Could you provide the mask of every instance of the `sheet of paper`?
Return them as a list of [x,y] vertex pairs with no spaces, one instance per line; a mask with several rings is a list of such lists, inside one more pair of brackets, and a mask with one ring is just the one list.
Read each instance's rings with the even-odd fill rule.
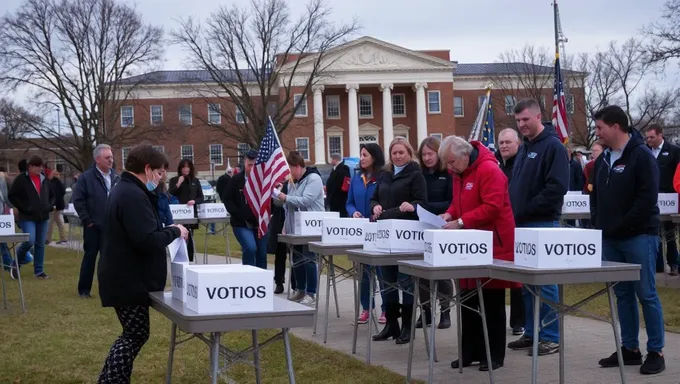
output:
[[168,245],[168,250],[170,254],[171,260],[173,262],[189,262],[187,246],[186,241],[181,237],[176,239]]
[[416,211],[420,221],[434,226],[438,228],[442,228],[446,223],[441,217],[430,212],[421,206],[417,205]]

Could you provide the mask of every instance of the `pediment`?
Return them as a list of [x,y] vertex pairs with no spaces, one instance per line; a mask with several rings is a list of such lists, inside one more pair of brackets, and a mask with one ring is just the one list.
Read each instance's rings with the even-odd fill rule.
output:
[[393,128],[394,131],[410,131],[411,128],[403,124],[397,124],[399,125],[395,125]]
[[371,123],[364,123],[359,126],[359,131],[362,132],[376,132],[380,130],[381,128]]
[[336,126],[332,126],[326,129],[327,134],[328,133],[343,133],[344,131],[344,129],[340,127]]

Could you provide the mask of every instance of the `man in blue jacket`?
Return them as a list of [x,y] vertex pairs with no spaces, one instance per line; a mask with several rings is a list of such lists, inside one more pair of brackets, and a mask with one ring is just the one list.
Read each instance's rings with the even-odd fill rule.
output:
[[[541,111],[538,102],[532,99],[525,99],[517,103],[514,109],[515,118],[520,131],[523,136],[523,143],[517,153],[509,188],[511,203],[517,227],[558,227],[564,198],[567,191],[570,175],[568,154],[566,149],[558,137],[552,124],[542,124],[541,119]],[[549,285],[537,287],[525,285],[523,289],[526,322],[525,331],[521,338],[508,344],[509,349],[532,351],[534,332],[533,316],[534,308],[533,292],[540,288],[541,297],[554,302],[559,302],[557,285]],[[551,354],[559,351],[559,325],[554,312],[550,314],[551,310],[549,304],[542,304],[540,310],[540,322],[553,322],[540,329],[538,351],[539,356]]]
[[[622,360],[625,365],[640,365],[641,374],[656,374],[665,370],[664,347],[664,324],[662,308],[655,286],[656,255],[659,244],[659,211],[657,204],[659,185],[659,171],[654,157],[638,131],[629,126],[627,114],[619,106],[608,106],[595,113],[596,133],[607,148],[596,161],[593,176],[593,190],[590,195],[590,210],[594,227],[602,231],[604,260],[641,265],[640,281],[620,282],[615,287],[622,340]],[[637,297],[642,309],[648,338],[647,345],[647,356],[643,364],[639,344],[639,315]],[[599,364],[604,367],[619,367],[618,354],[614,353],[610,357],[599,360]]]

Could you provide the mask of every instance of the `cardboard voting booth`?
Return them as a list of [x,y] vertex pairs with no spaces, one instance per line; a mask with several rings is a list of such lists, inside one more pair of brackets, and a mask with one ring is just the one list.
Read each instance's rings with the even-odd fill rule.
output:
[[167,247],[171,260],[171,275],[172,297],[178,300],[185,301],[186,275],[186,269],[189,265],[189,261],[186,241],[181,238],[177,238]]
[[170,204],[170,208],[173,220],[179,220],[194,219],[194,207],[184,204]]
[[590,214],[590,196],[579,193],[577,194],[568,194],[564,196],[564,201],[562,209],[562,213],[567,214]]
[[423,232],[427,229],[436,229],[435,226],[421,221],[392,219],[380,220],[377,223],[377,244],[378,250],[385,252],[424,252],[424,241]]
[[364,230],[365,225],[370,221],[368,219],[358,218],[331,218],[327,217],[323,219],[322,228],[322,242],[330,244],[363,245],[365,239]]
[[198,219],[217,219],[229,217],[225,206],[221,203],[207,203],[205,204],[200,204],[198,207]]
[[431,230],[429,229],[424,231],[424,261],[433,266],[464,266],[487,265],[493,264],[493,232],[480,230],[468,230],[464,229],[454,230]]
[[564,268],[587,268],[600,266],[602,259],[602,236],[600,230],[572,228],[515,228],[515,242],[514,263],[518,265],[535,268],[555,269]]
[[189,266],[186,272],[186,307],[198,313],[234,313],[274,311],[273,271],[246,265],[230,264],[221,264],[223,265]]
[[369,222],[364,225],[364,230],[365,234],[364,237],[363,250],[371,251],[375,251],[379,250],[377,243],[377,238],[378,224],[375,222]]
[[322,236],[323,220],[326,218],[339,218],[339,212],[318,211],[316,212],[299,211],[294,212],[294,235],[313,236]]
[[657,205],[659,208],[661,214],[678,214],[678,193],[658,193]]
[[15,234],[15,219],[12,213],[8,215],[0,215],[0,235],[11,235]]

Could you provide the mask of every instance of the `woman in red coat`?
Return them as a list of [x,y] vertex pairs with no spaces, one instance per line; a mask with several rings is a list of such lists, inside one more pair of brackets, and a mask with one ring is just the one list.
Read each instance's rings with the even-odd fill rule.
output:
[[[454,173],[453,200],[448,210],[441,216],[448,222],[444,228],[449,229],[472,229],[493,231],[493,255],[495,259],[514,261],[514,238],[515,224],[508,192],[508,180],[500,168],[493,154],[479,142],[475,141],[469,143],[459,136],[448,136],[443,142],[439,151],[439,156]],[[483,291],[493,370],[502,367],[504,362],[506,341],[506,332],[505,289],[518,287],[516,283],[494,280],[485,285]],[[462,307],[462,331],[463,356],[451,363],[452,368],[457,368],[462,361],[464,368],[479,360],[481,372],[489,369],[486,359],[481,318],[475,311]],[[464,279],[459,282],[464,296],[467,290],[476,290],[476,279]],[[472,308],[477,308],[479,304],[478,296],[474,296],[464,304]]]

